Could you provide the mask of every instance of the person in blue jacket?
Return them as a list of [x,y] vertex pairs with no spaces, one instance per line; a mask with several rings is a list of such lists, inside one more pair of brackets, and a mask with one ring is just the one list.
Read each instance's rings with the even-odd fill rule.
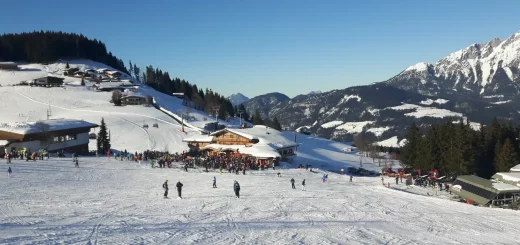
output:
[[12,170],[9,166],[8,168],[8,177],[11,177],[12,171]]
[[240,193],[239,195],[240,190],[240,186],[238,182],[235,180],[234,183],[233,187],[234,189],[235,194],[237,198],[240,198]]

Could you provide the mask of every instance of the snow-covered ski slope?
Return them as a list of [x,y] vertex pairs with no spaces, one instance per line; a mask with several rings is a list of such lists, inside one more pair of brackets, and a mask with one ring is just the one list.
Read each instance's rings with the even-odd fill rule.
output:
[[[99,124],[102,118],[104,118],[111,133],[112,147],[119,150],[138,151],[149,149],[162,151],[179,152],[189,149],[182,139],[192,134],[199,134],[199,130],[185,129],[186,133],[181,133],[181,125],[169,116],[153,107],[135,106],[129,106],[117,107],[110,103],[111,92],[96,92],[92,87],[93,83],[86,81],[86,86],[80,86],[81,79],[62,76],[67,62],[62,62],[47,65],[37,64],[26,64],[20,65],[21,71],[0,71],[0,105],[2,109],[0,116],[0,122],[4,123],[42,120],[46,119],[47,109],[51,110],[52,114],[51,118],[59,118],[80,119]],[[140,94],[153,96],[159,104],[174,114],[188,109],[182,105],[182,100],[166,95],[141,84],[137,89]],[[46,88],[22,86],[11,86],[47,75],[51,75],[65,78],[65,85],[61,88]],[[69,60],[70,67],[77,67],[81,70],[106,68],[116,70],[104,64],[88,60]],[[203,129],[205,124],[214,120],[207,114],[200,111],[190,110],[191,119],[187,122]],[[228,125],[239,125],[239,120],[235,119],[228,122],[219,122]],[[121,79],[129,79],[139,86],[140,83],[124,73]],[[95,149],[95,142],[92,140],[90,149]],[[152,127],[156,122],[160,128]],[[142,127],[148,124],[148,128]]]
[[[327,183],[320,182],[321,173],[313,173],[303,170],[273,170],[250,172],[245,175],[207,173],[191,169],[186,173],[178,169],[151,169],[147,166],[132,162],[122,162],[100,158],[79,158],[80,168],[75,168],[70,158],[30,162],[15,160],[11,166],[14,172],[10,179],[5,172],[0,177],[2,188],[0,192],[0,244],[227,244],[455,244],[519,244],[518,223],[520,212],[508,210],[475,207],[467,204],[431,197],[416,195],[383,187],[379,178],[355,178],[353,183],[348,183],[348,177],[330,173]],[[234,179],[241,183],[241,199],[235,199],[232,188]],[[168,178],[170,187],[170,199],[163,199],[162,184]],[[176,199],[175,183],[180,180],[184,185],[182,192],[184,199]],[[290,189],[290,177],[295,177],[297,190]],[[300,191],[302,179],[306,179],[307,191]],[[213,175],[217,177],[217,189],[211,188]],[[275,177],[278,171],[282,172],[282,177]]]

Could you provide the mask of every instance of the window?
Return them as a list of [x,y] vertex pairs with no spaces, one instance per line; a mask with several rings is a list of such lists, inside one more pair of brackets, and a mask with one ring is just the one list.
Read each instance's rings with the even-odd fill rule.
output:
[[77,138],[77,136],[75,135],[67,135],[66,138],[67,141],[76,140]]
[[53,140],[53,142],[57,143],[55,142],[60,142],[60,138],[58,137],[54,137]]

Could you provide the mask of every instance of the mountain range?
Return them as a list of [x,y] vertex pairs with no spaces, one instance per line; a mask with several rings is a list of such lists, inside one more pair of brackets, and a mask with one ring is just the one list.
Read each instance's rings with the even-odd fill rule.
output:
[[249,100],[250,99],[246,96],[240,93],[235,93],[237,94],[232,94],[232,95],[228,97],[228,99],[231,103],[233,106],[237,106]]
[[283,127],[291,130],[305,128],[317,135],[341,141],[352,141],[354,134],[363,133],[372,141],[376,141],[388,146],[398,146],[406,132],[406,128],[413,121],[423,127],[432,123],[446,120],[470,122],[477,129],[480,123],[487,124],[494,116],[511,120],[520,120],[518,107],[520,92],[520,32],[504,40],[495,38],[486,43],[472,45],[449,55],[433,64],[421,62],[409,67],[390,79],[369,85],[317,93],[311,93],[290,98],[279,93],[267,94],[255,97],[244,103],[246,109],[250,114],[257,110],[265,117],[271,118],[277,117]]

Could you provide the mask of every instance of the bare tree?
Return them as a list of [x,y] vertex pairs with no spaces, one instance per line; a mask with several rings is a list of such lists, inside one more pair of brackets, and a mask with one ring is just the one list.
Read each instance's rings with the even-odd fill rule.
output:
[[46,150],[47,151],[49,146],[53,143],[53,138],[50,132],[50,125],[47,124],[47,123],[40,121],[39,121],[34,124],[34,127],[37,131],[40,136],[40,142],[42,149]]
[[112,103],[117,106],[121,106],[122,104],[122,96],[123,96],[120,90],[114,90],[112,94]]
[[363,133],[358,133],[360,134],[355,135],[354,140],[354,144],[358,149],[359,154],[360,158],[360,167],[362,167],[362,160],[367,146],[365,141]]

